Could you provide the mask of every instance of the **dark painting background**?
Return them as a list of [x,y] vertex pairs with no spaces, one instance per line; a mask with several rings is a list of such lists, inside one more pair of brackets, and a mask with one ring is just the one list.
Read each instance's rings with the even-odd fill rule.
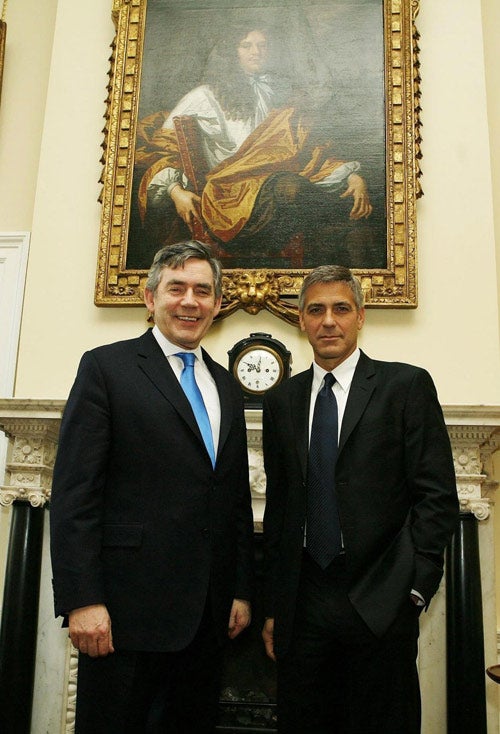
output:
[[[318,238],[313,258],[306,263],[307,267],[334,262],[362,269],[386,268],[387,262],[386,189],[385,156],[385,110],[383,0],[272,1],[246,3],[239,0],[148,0],[139,105],[139,120],[159,110],[171,110],[184,94],[199,84],[206,61],[215,44],[231,25],[248,21],[272,27],[274,56],[272,62],[274,71],[291,76],[308,91],[308,103],[321,109],[321,135],[333,139],[336,157],[361,162],[361,173],[366,180],[374,209],[372,216],[355,227],[348,238]],[[148,269],[155,251],[164,243],[153,238],[142,228],[137,209],[137,192],[141,171],[134,172],[126,263],[127,269]],[[268,267],[288,269],[288,263],[257,257],[250,263],[231,262],[224,267]]]

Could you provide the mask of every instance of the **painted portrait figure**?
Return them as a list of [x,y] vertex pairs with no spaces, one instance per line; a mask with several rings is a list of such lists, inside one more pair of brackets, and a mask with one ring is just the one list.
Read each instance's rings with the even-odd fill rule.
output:
[[[137,134],[132,210],[127,261],[128,267],[139,267],[151,250],[185,236],[195,236],[209,243],[227,268],[308,268],[334,258],[355,266],[384,266],[384,244],[374,246],[384,200],[370,190],[366,153],[338,143],[335,85],[323,50],[309,19],[294,8],[294,24],[277,24],[277,8],[269,7],[227,19],[221,28],[208,24],[202,37],[206,40],[205,59],[201,59],[198,81],[172,104],[140,118]],[[195,121],[195,140],[186,141],[182,126],[185,119]]]

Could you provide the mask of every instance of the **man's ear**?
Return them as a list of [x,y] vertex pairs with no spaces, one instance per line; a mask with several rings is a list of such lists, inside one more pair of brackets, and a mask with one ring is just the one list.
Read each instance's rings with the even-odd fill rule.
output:
[[214,318],[217,316],[220,311],[222,303],[222,295],[215,299],[214,310]]
[[145,287],[144,294],[144,301],[147,308],[152,315],[154,312],[154,296],[153,292],[149,289]]
[[299,322],[300,328],[302,332],[305,332],[305,327],[304,325],[302,312],[299,311]]

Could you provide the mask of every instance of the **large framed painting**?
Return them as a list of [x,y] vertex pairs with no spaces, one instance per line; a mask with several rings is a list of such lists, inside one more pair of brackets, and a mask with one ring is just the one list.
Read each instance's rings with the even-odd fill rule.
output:
[[95,303],[99,305],[142,304],[142,290],[154,253],[161,247],[190,237],[206,242],[223,264],[224,287],[222,318],[241,308],[254,314],[265,308],[292,323],[297,323],[297,295],[306,272],[317,265],[337,263],[351,267],[360,278],[368,306],[413,307],[417,305],[416,240],[415,204],[420,194],[419,79],[415,0],[203,0],[114,0],[113,17],[117,28],[111,63],[103,174],[102,211]]

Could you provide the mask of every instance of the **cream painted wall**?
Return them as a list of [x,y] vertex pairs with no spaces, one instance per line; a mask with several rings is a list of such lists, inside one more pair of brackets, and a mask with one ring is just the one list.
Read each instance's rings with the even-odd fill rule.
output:
[[[418,204],[419,308],[415,310],[370,310],[361,345],[374,357],[409,361],[424,365],[433,373],[443,403],[500,403],[497,291],[480,1],[461,3],[444,0],[438,4],[423,2],[420,15],[423,110],[423,184],[426,195]],[[82,351],[93,345],[135,335],[144,329],[144,314],[140,308],[95,308],[93,297],[100,210],[97,203],[105,92],[110,44],[113,34],[109,3],[93,0],[82,3],[59,0],[33,217],[32,240],[16,387],[16,396],[65,398]],[[267,330],[287,344],[294,354],[295,372],[310,364],[309,348],[297,330],[266,313],[253,317],[239,312],[215,327],[204,343],[216,358],[225,363],[227,348],[252,330]],[[472,261],[481,264],[481,283],[471,289],[469,275]],[[480,322],[479,314],[489,314]]]
[[[483,0],[482,5],[484,36],[484,47],[485,69],[487,96],[487,107],[489,126],[489,135],[491,150],[491,170],[493,190],[494,217],[496,236],[497,276],[498,283],[500,283],[500,90],[500,67],[498,63],[498,50],[500,46],[500,3],[496,0]],[[500,312],[500,287],[498,291]]]
[[6,15],[7,30],[2,95],[0,107],[0,231],[31,230],[34,203],[37,190],[37,176],[44,117],[45,104],[50,67],[57,0],[44,0],[42,12],[39,0],[17,0],[8,5]]
[[[488,120],[489,124],[489,136],[491,151],[491,169],[495,230],[496,234],[497,278],[497,283],[500,284],[500,68],[498,62],[498,50],[500,46],[500,5],[497,0],[483,0],[482,7],[484,35],[484,49]],[[493,459],[493,468],[495,477],[500,481],[500,454],[498,450]],[[500,584],[496,584],[497,629],[500,628]],[[496,543],[495,552],[497,578],[500,578],[500,540]],[[500,539],[500,512],[497,508],[494,515],[495,527],[495,538]],[[497,288],[498,306],[500,313],[500,288]]]

